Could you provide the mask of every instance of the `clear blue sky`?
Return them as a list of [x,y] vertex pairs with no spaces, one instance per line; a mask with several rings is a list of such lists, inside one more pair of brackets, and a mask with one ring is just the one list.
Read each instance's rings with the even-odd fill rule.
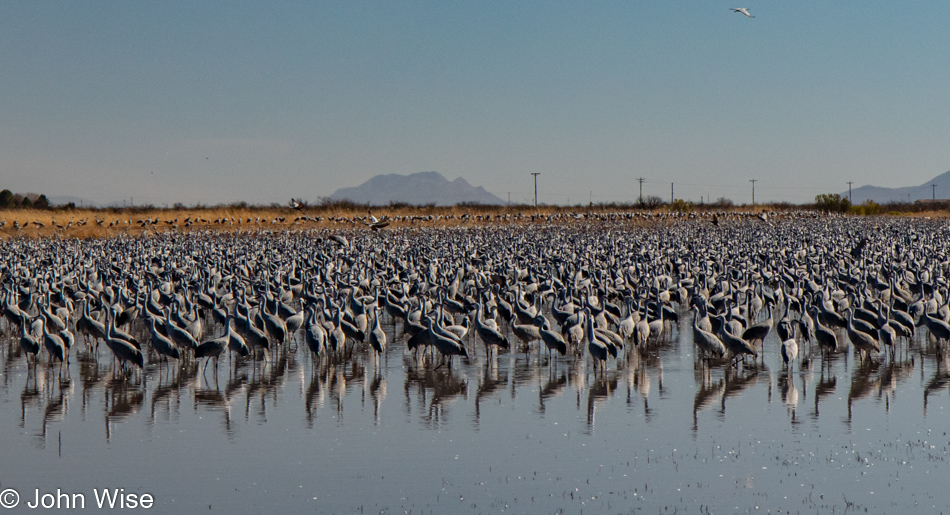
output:
[[[950,1],[766,1],[686,0],[674,2],[446,1],[218,2],[57,2],[0,0],[0,186],[16,191],[78,196],[107,203],[133,197],[136,203],[286,202],[291,196],[313,201],[381,173],[438,171],[451,180],[461,176],[503,198],[525,201],[532,197],[531,172],[538,172],[541,202],[626,201],[637,197],[637,177],[645,177],[644,195],[669,196],[672,181],[677,198],[728,197],[738,203],[751,201],[751,179],[756,179],[756,201],[807,202],[819,193],[846,191],[846,181],[884,186],[918,185],[950,169]],[[729,7],[749,7],[754,20],[729,11]]]

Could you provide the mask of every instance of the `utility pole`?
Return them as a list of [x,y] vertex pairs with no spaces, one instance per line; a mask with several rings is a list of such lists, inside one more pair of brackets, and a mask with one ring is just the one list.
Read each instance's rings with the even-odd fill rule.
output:
[[636,179],[638,181],[639,185],[639,201],[642,205],[643,202],[642,191],[642,185],[645,179],[641,177]]
[[534,202],[536,210],[537,211],[538,210],[537,201],[537,176],[541,174],[537,172],[534,172],[530,174],[534,176]]
[[670,203],[672,204],[674,200],[674,183],[671,182],[671,199]]
[[508,201],[507,203],[509,207],[511,204],[510,197],[510,193],[512,192],[508,192],[507,198],[508,196]]
[[932,200],[935,200],[935,190],[936,184],[933,183],[931,184],[932,188]]
[[754,191],[755,191],[754,186],[755,188],[755,182],[757,182],[756,178],[749,181],[752,183],[752,203],[753,207],[755,204]]
[[847,181],[847,183],[849,186],[849,197],[848,199],[850,204],[853,204],[852,197],[852,181]]

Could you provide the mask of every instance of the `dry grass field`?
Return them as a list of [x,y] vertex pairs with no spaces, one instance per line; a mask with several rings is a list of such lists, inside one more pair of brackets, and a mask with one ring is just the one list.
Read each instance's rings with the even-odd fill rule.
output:
[[[571,223],[578,220],[575,215],[606,215],[620,213],[633,213],[638,215],[632,223],[648,223],[649,219],[672,212],[667,208],[648,210],[609,206],[576,207],[542,206],[537,212],[530,206],[378,207],[369,209],[365,207],[316,206],[297,210],[289,208],[248,206],[244,207],[181,208],[177,209],[138,208],[45,210],[17,209],[0,211],[0,240],[15,237],[32,237],[97,238],[120,234],[135,236],[170,231],[185,232],[211,230],[223,232],[333,228],[356,230],[370,230],[371,215],[393,227],[418,225],[467,226],[489,223],[531,223],[539,220],[532,215],[538,214],[545,220],[554,215],[558,223]],[[759,205],[728,208],[729,212],[746,214],[775,211],[775,206]],[[942,218],[950,216],[946,209],[911,213],[892,213],[887,216],[904,216]],[[708,209],[692,211],[700,215],[714,212]],[[781,212],[796,212],[784,205]]]
[[[51,210],[17,209],[0,211],[0,238],[21,237],[51,237],[96,238],[119,234],[137,235],[175,231],[184,232],[210,230],[226,232],[241,231],[284,230],[332,227],[370,230],[371,216],[388,223],[388,227],[394,227],[435,222],[447,226],[483,223],[489,214],[495,222],[499,216],[509,215],[509,221],[530,221],[534,210],[521,206],[508,209],[500,207],[405,207],[368,209],[364,207],[326,209],[319,207],[296,210],[289,208],[259,207],[233,207],[161,209],[89,209]],[[539,213],[546,215],[566,211],[559,208],[542,208]]]

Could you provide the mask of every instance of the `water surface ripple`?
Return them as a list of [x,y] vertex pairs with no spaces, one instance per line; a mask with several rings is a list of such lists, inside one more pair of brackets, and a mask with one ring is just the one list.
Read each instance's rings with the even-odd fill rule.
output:
[[267,362],[244,359],[205,369],[191,361],[169,368],[153,360],[142,374],[113,374],[111,356],[101,349],[97,361],[83,346],[73,350],[73,362],[60,373],[43,359],[32,371],[13,337],[4,337],[0,362],[0,445],[3,449],[2,488],[14,488],[31,499],[34,491],[87,492],[87,504],[95,487],[152,493],[156,512],[295,513],[580,513],[663,512],[676,509],[707,509],[714,512],[790,511],[831,512],[848,509],[891,511],[920,508],[930,512],[945,504],[943,470],[950,447],[950,371],[947,355],[921,331],[895,355],[860,363],[849,347],[822,358],[816,351],[790,372],[783,367],[776,333],[769,334],[761,357],[734,368],[727,365],[704,367],[697,358],[688,316],[681,316],[671,335],[609,363],[606,371],[595,370],[586,355],[551,358],[535,349],[486,357],[480,343],[471,357],[435,369],[407,350],[399,327],[384,319],[390,346],[378,363],[364,347],[348,358],[311,360],[308,351],[287,346],[270,354]]

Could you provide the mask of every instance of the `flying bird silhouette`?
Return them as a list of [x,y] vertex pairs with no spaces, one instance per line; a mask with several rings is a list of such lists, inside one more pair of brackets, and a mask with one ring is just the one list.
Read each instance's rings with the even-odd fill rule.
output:
[[749,13],[748,8],[730,8],[731,11],[738,13],[740,13],[750,18],[754,18],[754,16]]

